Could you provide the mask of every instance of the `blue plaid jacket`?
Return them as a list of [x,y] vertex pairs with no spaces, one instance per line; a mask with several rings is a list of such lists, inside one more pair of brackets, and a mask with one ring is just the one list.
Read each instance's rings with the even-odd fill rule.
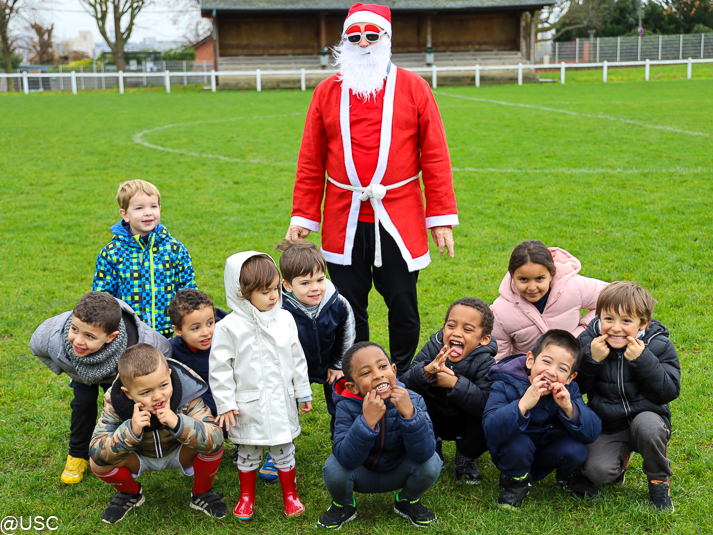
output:
[[121,220],[111,227],[114,236],[110,243],[103,247],[97,259],[95,275],[93,281],[93,290],[106,292],[128,303],[140,318],[155,330],[164,335],[172,334],[170,321],[167,314],[167,310],[174,294],[181,289],[196,288],[194,273],[190,256],[184,245],[171,236],[165,226],[159,223],[155,229],[145,237],[131,234]]

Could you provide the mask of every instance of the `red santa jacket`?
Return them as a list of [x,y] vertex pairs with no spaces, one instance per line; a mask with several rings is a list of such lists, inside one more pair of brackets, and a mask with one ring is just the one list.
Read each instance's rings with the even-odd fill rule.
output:
[[[427,228],[438,226],[456,226],[458,222],[450,159],[444,129],[438,108],[429,86],[420,76],[392,65],[387,80],[384,99],[385,128],[382,128],[380,163],[375,174],[368,183],[388,186],[422,174],[426,204],[425,208],[420,181],[416,180],[388,192],[378,205],[380,223],[397,243],[410,271],[422,269],[430,263]],[[350,150],[351,139],[343,133],[349,133],[349,98],[335,74],[317,86],[308,111],[299,157],[294,190],[291,223],[318,232],[323,218],[322,251],[328,262],[344,265],[351,265],[351,252],[361,203],[360,194],[342,189],[327,181],[325,175],[342,184],[359,186],[359,180],[356,176],[350,153],[345,159],[345,146]]]

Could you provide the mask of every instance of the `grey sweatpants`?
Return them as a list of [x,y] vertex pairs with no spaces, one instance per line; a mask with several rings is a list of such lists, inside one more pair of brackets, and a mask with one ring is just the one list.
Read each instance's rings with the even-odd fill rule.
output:
[[581,472],[595,484],[605,484],[613,482],[627,469],[630,455],[632,451],[638,452],[643,458],[642,470],[649,480],[658,480],[667,481],[672,474],[670,462],[666,456],[667,443],[671,432],[665,427],[663,419],[658,414],[651,412],[644,412],[637,415],[633,420],[629,428],[616,433],[602,433],[596,441],[588,446],[588,455]]

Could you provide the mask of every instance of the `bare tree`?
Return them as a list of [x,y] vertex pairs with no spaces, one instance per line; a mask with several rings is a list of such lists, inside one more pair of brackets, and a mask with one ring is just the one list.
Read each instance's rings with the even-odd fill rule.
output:
[[10,25],[14,18],[18,15],[21,8],[22,0],[0,0],[0,50],[2,54],[2,59],[4,66],[5,73],[12,73],[12,56],[15,48],[15,44],[10,34]]
[[30,23],[30,28],[36,33],[36,38],[30,43],[32,55],[30,59],[30,63],[44,65],[49,65],[54,64],[57,60],[52,39],[54,24],[48,26],[42,21],[36,20]]
[[600,28],[604,22],[606,7],[606,0],[559,0],[555,5],[544,8],[540,14],[540,22],[536,32],[543,33],[557,30],[554,34],[541,41],[554,40],[564,32],[575,29],[587,27],[592,28]]
[[[150,0],[80,0],[90,15],[94,17],[97,23],[99,31],[112,51],[113,56],[118,70],[124,71],[126,67],[125,54],[124,50],[133,30],[136,18],[142,9],[152,2]],[[111,21],[113,28],[114,40],[110,38]]]

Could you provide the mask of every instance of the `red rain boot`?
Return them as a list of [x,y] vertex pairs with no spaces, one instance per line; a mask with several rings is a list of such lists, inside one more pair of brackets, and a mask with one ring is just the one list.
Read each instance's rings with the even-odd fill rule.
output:
[[284,471],[279,469],[277,471],[279,479],[282,489],[283,499],[285,507],[285,513],[287,517],[296,517],[301,515],[304,511],[305,507],[300,500],[296,490],[296,468],[293,467],[291,470]]
[[249,472],[239,471],[239,480],[241,496],[233,511],[234,516],[240,520],[245,521],[250,521],[253,516],[253,510],[255,499],[255,492],[258,469]]

